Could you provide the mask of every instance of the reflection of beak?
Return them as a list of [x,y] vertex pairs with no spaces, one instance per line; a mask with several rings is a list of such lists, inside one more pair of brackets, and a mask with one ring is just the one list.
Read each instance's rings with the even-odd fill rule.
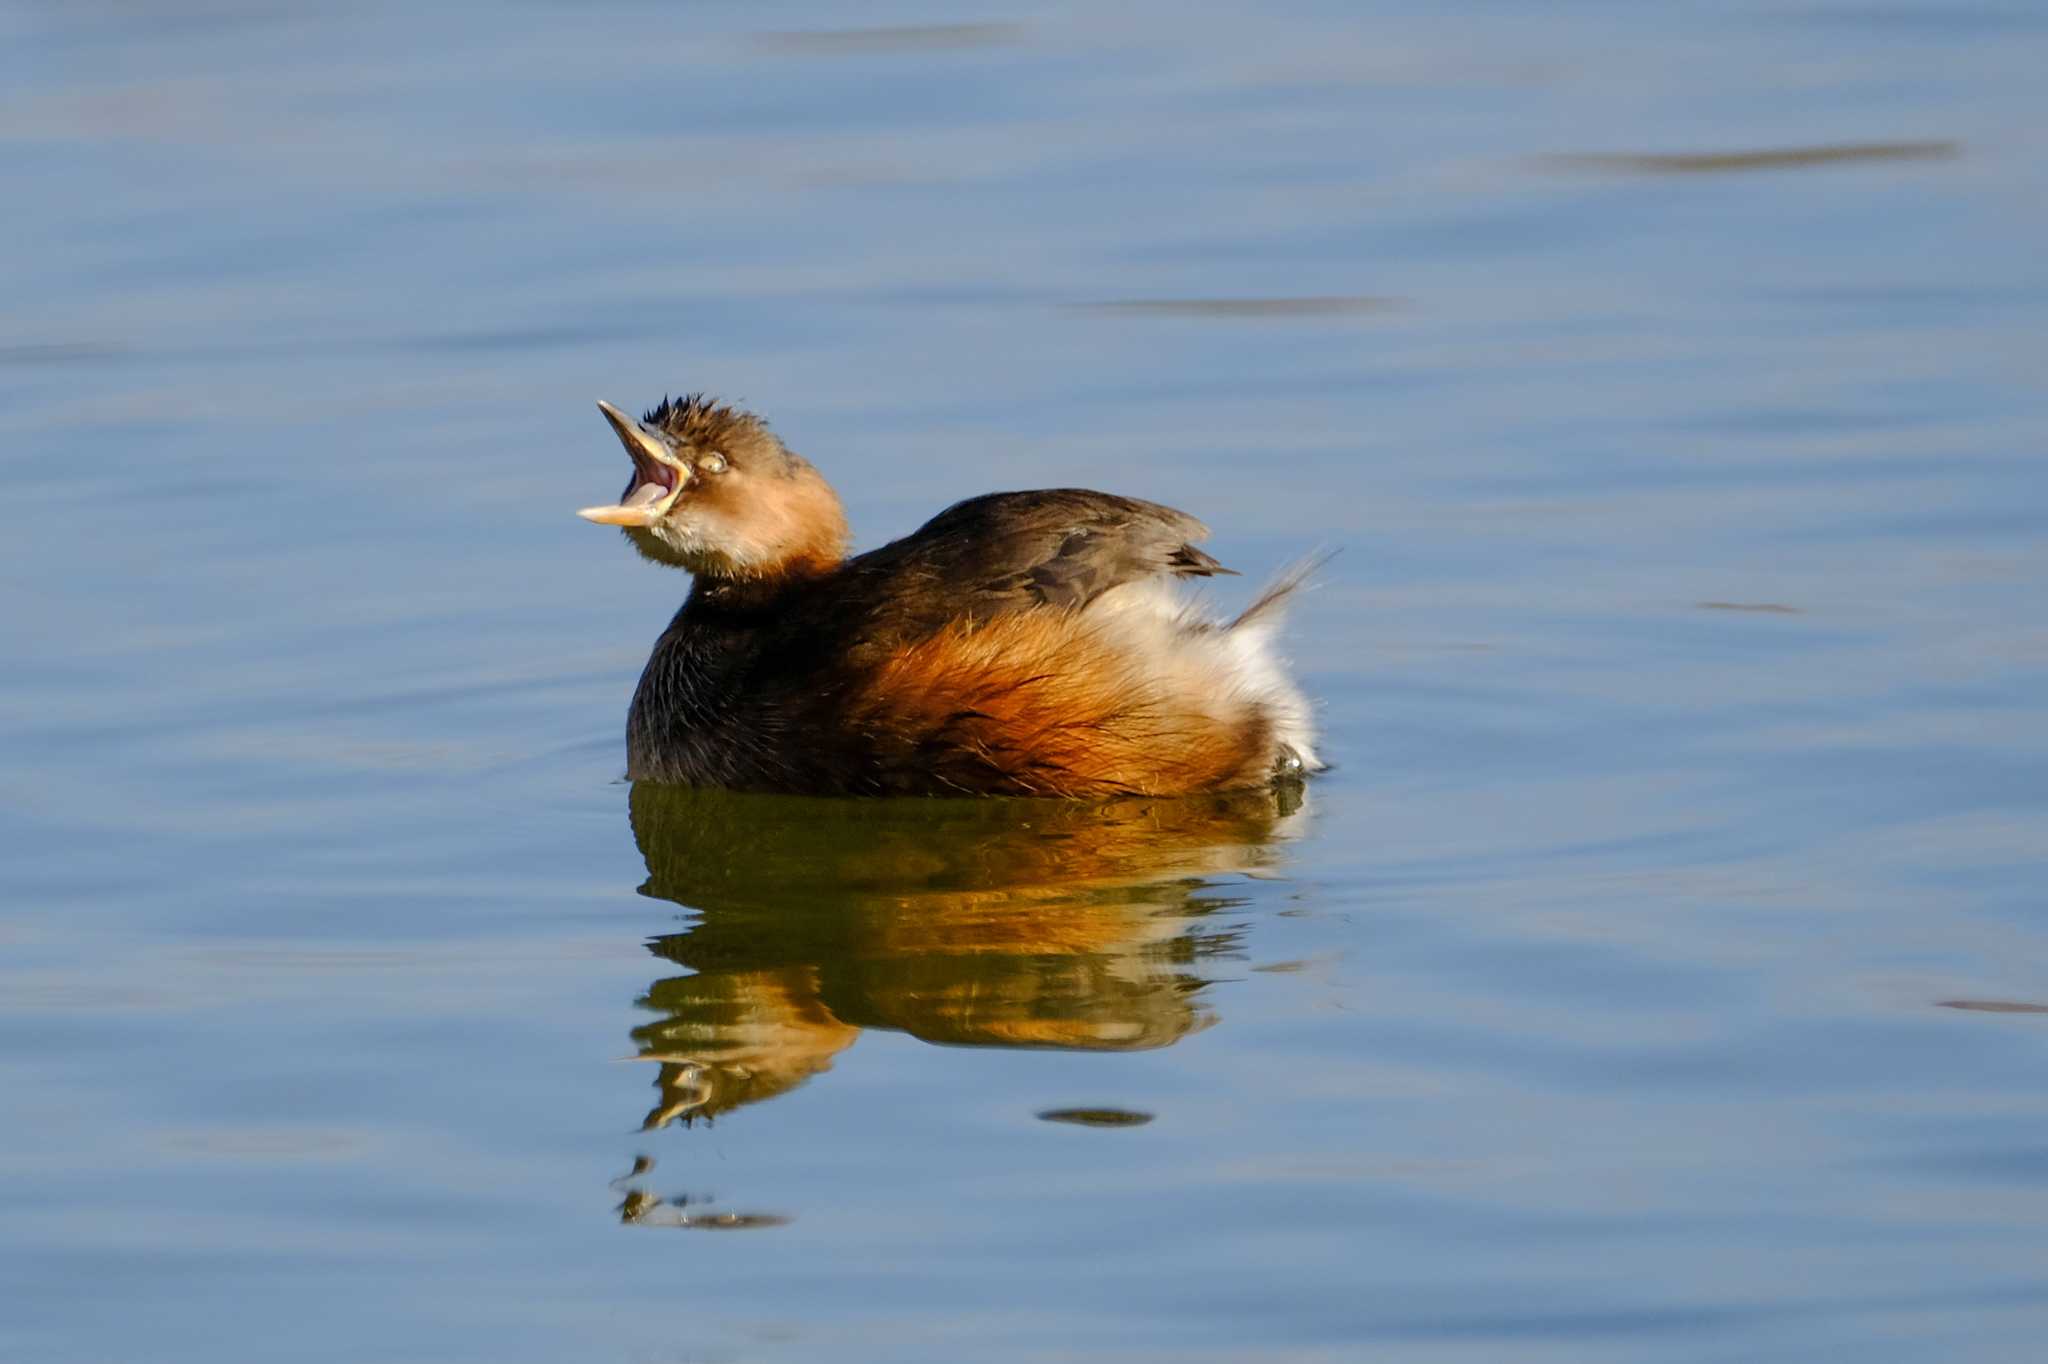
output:
[[648,526],[667,512],[692,477],[691,467],[676,455],[671,441],[664,433],[632,419],[611,404],[599,400],[599,408],[620,439],[635,467],[634,481],[618,504],[582,508],[577,515],[596,523],[623,526]]

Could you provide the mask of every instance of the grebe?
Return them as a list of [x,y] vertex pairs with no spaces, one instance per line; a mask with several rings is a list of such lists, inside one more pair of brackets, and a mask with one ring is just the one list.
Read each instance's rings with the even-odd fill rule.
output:
[[662,403],[637,422],[606,402],[598,404],[634,463],[619,503],[582,509],[584,519],[619,526],[645,558],[692,573],[692,591],[656,644],[633,697],[627,725],[628,775],[637,780],[754,791],[840,795],[979,794],[1082,798],[1182,794],[1252,787],[1318,770],[1309,706],[1271,650],[1282,604],[1300,578],[1281,581],[1230,622],[1205,618],[1175,597],[1174,579],[1233,572],[1193,545],[1208,529],[1181,511],[1135,499],[1073,488],[988,494],[952,505],[911,535],[849,559],[847,523],[838,497],[812,465],[786,448],[757,416],[695,396]]

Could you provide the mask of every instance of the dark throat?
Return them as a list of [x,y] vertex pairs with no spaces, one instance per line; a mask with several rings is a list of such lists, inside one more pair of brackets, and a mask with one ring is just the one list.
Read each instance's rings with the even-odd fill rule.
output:
[[831,574],[831,568],[808,566],[758,577],[738,578],[707,575],[698,575],[677,620],[708,626],[745,627],[761,624],[784,612]]

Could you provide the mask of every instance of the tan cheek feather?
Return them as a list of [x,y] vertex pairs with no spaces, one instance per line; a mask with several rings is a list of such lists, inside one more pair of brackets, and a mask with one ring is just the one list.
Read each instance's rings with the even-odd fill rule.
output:
[[647,530],[671,551],[667,558],[642,549],[648,556],[691,569],[747,578],[802,567],[828,568],[843,559],[849,536],[837,496],[817,477],[790,480],[758,479],[728,473],[714,482],[705,482],[694,496],[677,502],[672,512]]

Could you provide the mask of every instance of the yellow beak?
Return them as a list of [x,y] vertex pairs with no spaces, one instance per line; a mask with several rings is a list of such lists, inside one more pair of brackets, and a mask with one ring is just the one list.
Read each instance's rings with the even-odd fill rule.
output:
[[656,513],[649,507],[631,507],[621,504],[586,507],[578,510],[577,515],[589,521],[600,524],[623,526],[648,526],[656,519]]
[[689,464],[678,458],[665,434],[634,420],[609,403],[601,400],[597,404],[635,464],[636,481],[620,503],[583,508],[576,514],[598,524],[647,527],[664,515],[693,476]]

